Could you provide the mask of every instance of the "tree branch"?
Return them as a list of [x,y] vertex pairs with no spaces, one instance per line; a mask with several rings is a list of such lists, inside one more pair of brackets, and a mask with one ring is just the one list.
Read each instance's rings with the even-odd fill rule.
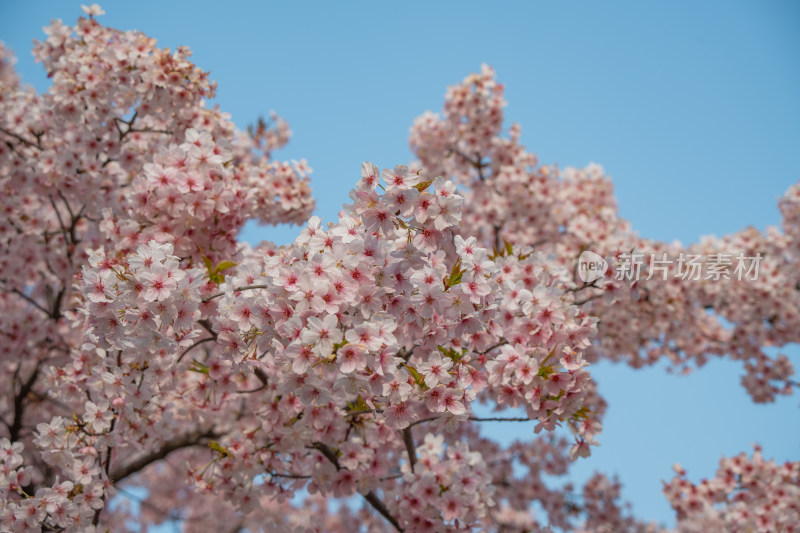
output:
[[[40,367],[38,363],[34,370],[27,380],[22,385],[19,392],[14,396],[14,418],[9,430],[10,435],[9,438],[12,443],[18,440],[19,434],[22,428],[22,418],[25,407],[25,400],[32,388],[39,374]],[[13,390],[13,382],[12,384],[12,392]]]
[[488,166],[488,163],[483,161],[483,159],[479,153],[475,153],[475,159],[473,159],[459,149],[454,145],[448,149],[453,153],[459,156],[469,163],[477,170],[480,181],[485,181],[486,177],[483,171],[484,168]]
[[1,132],[17,140],[21,143],[30,147],[35,148],[42,151],[42,147],[40,142],[35,143],[28,140],[19,135],[12,132],[3,128],[0,128],[0,132]]
[[[397,531],[402,532],[404,531],[395,517],[390,512],[383,501],[379,499],[372,490],[363,496],[368,503],[379,513],[391,523]],[[337,453],[326,444],[319,442],[314,442],[310,448],[318,450],[321,453],[335,466],[338,471],[342,469],[339,463]]]
[[399,525],[399,523],[396,518],[393,517],[383,502],[376,496],[374,492],[371,491],[364,496],[365,500],[394,526],[397,531],[402,532],[405,530]]
[[34,300],[23,292],[11,287],[9,291],[19,296],[25,300],[36,308],[44,313],[49,317],[51,316],[51,313],[43,306]]
[[582,300],[578,300],[574,302],[575,307],[576,306],[581,306],[589,302],[602,297],[604,295],[602,294],[598,294],[586,298]]
[[116,483],[140,471],[151,464],[164,458],[174,451],[194,446],[201,444],[201,440],[205,438],[214,438],[219,436],[212,430],[204,430],[177,437],[164,443],[162,447],[146,455],[142,456],[126,465],[115,471],[109,476],[112,482]]
[[[475,422],[487,422],[491,421],[502,422],[520,422],[535,421],[533,419],[522,417],[469,417],[468,420]],[[440,416],[434,416],[417,420],[409,424],[408,429],[416,425],[437,420],[441,418]]]
[[215,340],[215,337],[207,337],[197,341],[183,351],[176,361],[176,364],[180,362],[185,355],[194,348],[203,343]]
[[406,450],[409,460],[410,467],[412,472],[414,472],[415,467],[417,460],[413,435],[411,426],[402,429],[403,440],[406,448]]
[[[245,290],[258,289],[265,289],[269,286],[262,284],[258,285],[253,285],[235,288],[234,287],[233,292],[240,292]],[[203,304],[204,303],[216,298],[224,295],[224,292],[220,292],[202,299]]]
[[502,339],[500,341],[486,349],[478,353],[482,355],[486,355],[487,354],[491,351],[495,349],[504,345],[508,344],[508,340]]
[[534,420],[526,417],[470,417],[469,420],[472,421],[482,422],[487,421],[497,421],[504,422],[508,421],[521,422],[526,422]]

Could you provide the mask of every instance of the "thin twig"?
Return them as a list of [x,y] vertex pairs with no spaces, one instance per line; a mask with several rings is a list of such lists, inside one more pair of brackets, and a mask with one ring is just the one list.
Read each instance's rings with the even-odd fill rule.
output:
[[[488,422],[492,421],[501,422],[524,422],[533,421],[534,419],[519,417],[469,417],[467,420],[475,422]],[[409,424],[409,428],[414,426],[420,424],[437,420],[441,418],[440,416],[434,416],[417,420]]]
[[574,305],[579,306],[583,305],[591,301],[599,298],[603,296],[603,294],[600,294],[589,297],[588,297],[582,300],[576,301],[575,300]]
[[504,345],[508,344],[508,340],[503,339],[502,340],[481,352],[478,352],[479,354],[484,355],[495,349]]
[[[240,292],[245,290],[260,289],[265,289],[269,286],[262,284],[258,285],[253,285],[235,288],[234,287],[233,292]],[[213,295],[207,297],[202,300],[203,303],[207,302],[216,298],[224,295],[226,292],[220,292]]]
[[504,422],[508,421],[519,422],[526,422],[535,420],[525,417],[470,417],[469,420],[479,422],[495,421]]
[[197,341],[193,344],[184,350],[179,357],[176,362],[176,364],[180,362],[185,355],[194,348],[203,343],[215,340],[215,337],[207,337]]
[[[18,440],[20,432],[22,428],[22,419],[25,408],[25,401],[35,382],[39,374],[40,367],[38,363],[33,372],[25,382],[22,382],[19,392],[14,396],[14,418],[9,430],[9,439],[12,443]],[[20,370],[18,366],[17,371]]]
[[10,292],[11,292],[19,296],[25,300],[36,308],[44,313],[49,317],[51,317],[51,313],[43,306],[34,300],[23,292],[11,287]]
[[39,150],[43,149],[41,145],[40,141],[36,143],[30,141],[21,136],[3,128],[0,128],[0,132],[1,132],[13,138],[26,145]]

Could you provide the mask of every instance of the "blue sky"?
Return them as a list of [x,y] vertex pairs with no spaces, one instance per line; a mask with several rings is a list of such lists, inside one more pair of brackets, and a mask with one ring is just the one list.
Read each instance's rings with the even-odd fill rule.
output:
[[[312,179],[318,215],[333,221],[365,159],[385,168],[409,161],[408,128],[422,111],[441,109],[445,89],[487,62],[506,86],[506,118],[523,126],[522,142],[544,162],[578,166],[598,161],[613,178],[621,212],[643,236],[689,243],[704,235],[730,233],[751,225],[760,229],[780,223],[776,200],[800,175],[800,3],[786,1],[626,2],[444,2],[364,3],[324,2],[102,2],[107,13],[100,21],[113,27],[142,30],[166,46],[189,45],[194,51],[194,61],[220,83],[217,101],[241,127],[273,109],[290,122],[295,136],[277,158],[306,158],[314,171]],[[619,475],[638,515],[672,525],[672,513],[660,493],[662,480],[672,476],[671,465],[680,461],[695,481],[712,474],[721,455],[749,451],[751,442],[763,443],[766,456],[784,460],[800,458],[800,430],[797,395],[767,406],[754,406],[739,384],[740,367],[717,361],[687,377],[668,375],[661,369],[634,370],[604,363],[593,370],[610,405],[600,449],[576,467],[576,479],[585,479],[594,468]],[[41,90],[48,85],[42,70],[30,58],[31,39],[44,37],[40,28],[56,17],[71,25],[80,13],[79,1],[0,3],[0,38],[16,51],[23,78]],[[291,241],[298,230],[249,227],[243,237],[254,241],[267,237],[280,243]],[[528,434],[518,428],[491,427],[506,438]],[[789,352],[798,366],[800,356],[795,348]]]

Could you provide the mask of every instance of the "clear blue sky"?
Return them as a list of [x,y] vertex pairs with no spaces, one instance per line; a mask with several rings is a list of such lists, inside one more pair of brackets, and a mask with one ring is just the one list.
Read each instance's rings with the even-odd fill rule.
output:
[[[385,167],[409,161],[408,128],[420,112],[441,109],[445,88],[489,62],[507,88],[506,118],[523,126],[523,142],[545,162],[582,166],[594,160],[613,176],[621,212],[643,236],[689,243],[704,235],[730,233],[752,224],[761,229],[780,222],[776,200],[800,175],[800,5],[789,1],[623,2],[412,2],[394,3],[294,2],[108,2],[101,22],[120,28],[142,30],[166,46],[188,45],[195,51],[194,61],[220,83],[217,101],[241,127],[273,109],[289,121],[295,134],[288,148],[275,155],[280,158],[307,158],[314,170],[312,181],[320,217],[333,220],[365,159]],[[638,516],[673,524],[671,511],[660,494],[661,480],[672,476],[671,465],[680,461],[695,480],[712,474],[721,455],[749,451],[751,442],[762,442],[767,457],[800,460],[799,395],[768,406],[754,406],[739,385],[739,366],[715,361],[689,377],[670,376],[660,369],[636,371],[604,363],[593,370],[610,405],[600,449],[576,467],[576,479],[584,479],[593,468],[619,475]],[[43,90],[48,81],[30,56],[31,41],[53,17],[72,24],[80,13],[79,1],[32,2],[0,3],[0,38],[16,51],[24,80]],[[296,229],[247,229],[246,239],[290,242]],[[521,434],[503,427],[503,439]],[[800,367],[800,353],[791,351],[794,364]]]

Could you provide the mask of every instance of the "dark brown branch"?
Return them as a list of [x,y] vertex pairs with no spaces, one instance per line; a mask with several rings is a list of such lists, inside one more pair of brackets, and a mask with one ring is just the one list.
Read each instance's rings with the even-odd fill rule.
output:
[[198,320],[198,324],[200,325],[210,333],[215,340],[216,340],[218,336],[216,332],[213,329],[211,322],[207,319],[200,319],[202,320]]
[[370,491],[364,497],[368,503],[393,525],[397,531],[402,532],[404,531],[395,517],[391,515],[388,509],[382,501],[376,496],[374,492]]
[[[170,130],[162,130],[150,128],[134,128],[133,125],[138,116],[138,111],[136,111],[128,122],[120,118],[114,118],[115,125],[119,134],[119,139],[122,140],[131,133],[156,133],[172,135],[174,132]],[[128,127],[123,131],[119,124],[124,124]]]
[[190,351],[199,345],[210,341],[214,341],[216,337],[207,337],[197,341],[183,351],[176,361],[176,364],[180,362],[185,355]]
[[589,283],[586,283],[578,287],[573,287],[565,289],[565,292],[571,292],[575,293],[579,292],[588,288],[598,288],[597,283],[600,278],[598,278]]
[[508,421],[521,422],[526,422],[534,420],[526,417],[470,417],[469,420],[472,421],[482,422],[489,421],[495,421],[504,422]]
[[404,347],[398,351],[397,356],[402,359],[407,363],[412,355],[413,356],[415,349],[419,346],[415,344],[408,350]]
[[453,153],[459,156],[472,165],[477,170],[480,181],[485,181],[486,177],[483,172],[483,169],[489,165],[482,160],[481,154],[477,153],[475,155],[475,160],[454,146],[451,146],[449,150]]
[[255,376],[258,378],[265,387],[268,385],[268,377],[264,371],[257,367],[254,371]]
[[410,423],[408,427],[409,428],[416,426],[416,425],[436,420],[440,418],[442,418],[438,416],[434,417],[430,417],[417,420]]
[[58,321],[61,317],[61,305],[66,291],[66,287],[62,287],[60,291],[57,293],[52,305],[53,309],[50,313],[51,319]]
[[321,453],[335,466],[337,470],[341,470],[341,467],[339,463],[337,454],[327,445],[323,443],[319,442],[314,442],[309,448],[317,450]]
[[23,292],[17,289],[13,288],[9,291],[19,296],[25,300],[36,308],[44,313],[49,317],[51,317],[51,313],[43,306],[34,300]]
[[[113,451],[113,446],[108,446],[105,452],[105,458],[104,471],[107,478],[109,476],[111,464],[111,458]],[[106,494],[103,494],[102,499],[104,505],[96,510],[93,519],[93,525],[97,526],[99,523],[101,514],[105,507],[106,499]],[[118,418],[115,416],[107,433],[113,432],[115,426]],[[84,427],[81,425],[81,429],[85,431]]]
[[73,244],[77,244],[79,241],[76,235],[76,228],[79,221],[80,221],[81,215],[86,205],[83,206],[77,215],[75,215],[69,203],[63,193],[59,190],[57,193],[60,197],[64,203],[68,213],[70,217],[70,226],[69,231],[70,239]]
[[363,410],[358,410],[347,412],[346,415],[350,417],[355,416],[367,414],[378,414],[383,413],[383,409],[361,409]]
[[478,352],[479,354],[484,355],[488,354],[491,351],[495,349],[504,345],[508,344],[507,340],[503,339],[497,343],[482,351],[483,352]]
[[267,474],[271,477],[275,478],[296,479],[312,479],[312,476],[307,475],[285,474],[283,474],[270,472]]
[[[519,417],[469,417],[468,420],[475,422],[487,422],[491,421],[504,422],[522,422],[533,421],[534,419]],[[420,424],[437,420],[441,418],[439,415],[434,417],[430,417],[417,420],[409,424],[409,428],[414,426]]]
[[412,472],[414,472],[415,467],[417,460],[414,439],[412,431],[412,427],[408,426],[402,430],[403,439],[406,449],[409,460],[410,467]]
[[[368,503],[394,526],[397,531],[404,531],[395,517],[390,512],[383,501],[382,502],[372,490],[363,496]],[[337,453],[326,444],[319,442],[315,442],[310,448],[318,450],[321,453],[335,466],[338,471],[342,469],[339,463]]]
[[21,136],[3,128],[0,128],[0,132],[1,132],[9,136],[30,147],[35,148],[39,150],[43,149],[41,145],[40,141],[34,142],[28,140]]
[[[14,418],[9,430],[10,435],[9,438],[12,443],[18,440],[20,432],[22,428],[22,419],[25,407],[25,401],[35,382],[39,374],[40,367],[37,365],[27,381],[23,382],[18,393],[14,396]],[[12,382],[12,391],[15,385]]]
[[67,210],[70,216],[71,221],[75,221],[76,217],[68,201],[61,191],[59,190],[58,189],[57,193],[64,203]]
[[[119,135],[119,140],[121,140],[127,135],[131,132],[132,126],[138,115],[138,111],[134,113],[129,121],[119,118],[114,118],[114,123]],[[126,124],[127,128],[124,132],[120,126],[120,123]]]
[[65,239],[65,244],[69,244],[71,242],[69,239],[69,234],[67,229],[64,223],[61,215],[59,210],[56,205],[54,200],[51,195],[49,198],[50,203],[53,208],[57,218],[60,227]]
[[574,303],[575,306],[580,306],[585,304],[591,301],[599,298],[603,296],[603,294],[599,294],[588,297],[582,300],[576,301]]
[[128,130],[128,133],[156,133],[161,134],[172,135],[174,132],[170,130],[162,130],[149,128],[137,129],[132,128]]
[[163,459],[173,452],[179,450],[202,444],[200,440],[214,438],[219,436],[212,430],[204,430],[180,436],[165,442],[160,448],[133,461],[115,471],[109,476],[112,482],[116,483],[140,471],[156,461]]
[[253,389],[243,390],[239,390],[235,392],[242,394],[247,394],[257,392],[267,388],[268,384],[268,377],[264,371],[258,368],[253,371],[255,375],[263,385]]
[[75,225],[78,220],[71,220],[71,227],[68,229],[65,225],[60,212],[52,196],[48,197],[54,210],[60,227],[63,234],[64,242],[64,249],[66,258],[69,264],[72,265],[72,254],[71,247],[75,245]]

